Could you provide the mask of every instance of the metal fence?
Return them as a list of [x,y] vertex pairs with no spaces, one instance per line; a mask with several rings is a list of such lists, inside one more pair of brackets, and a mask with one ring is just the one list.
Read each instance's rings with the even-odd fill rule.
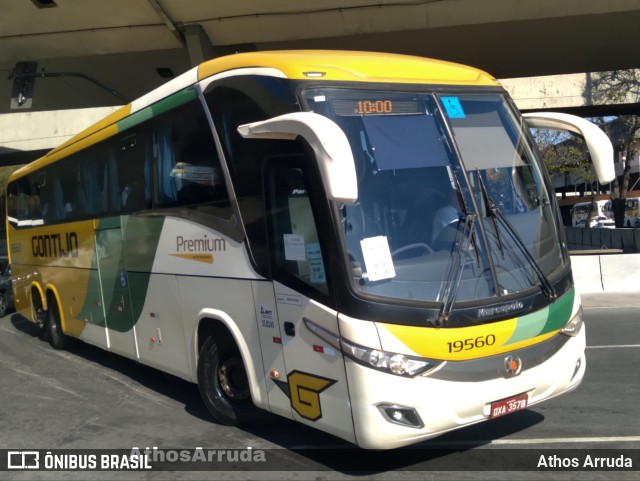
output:
[[565,227],[565,231],[569,250],[573,251],[590,250],[600,250],[613,249],[620,250],[624,253],[640,253],[640,229],[628,228],[611,229],[605,228],[593,228]]

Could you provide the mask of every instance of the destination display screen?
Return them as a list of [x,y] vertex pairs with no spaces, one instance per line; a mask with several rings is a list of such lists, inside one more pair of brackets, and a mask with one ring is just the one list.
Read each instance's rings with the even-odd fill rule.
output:
[[419,114],[425,112],[420,110],[418,99],[409,99],[397,100],[390,98],[371,98],[367,99],[335,99],[330,102],[336,116],[355,116],[378,115],[396,115]]

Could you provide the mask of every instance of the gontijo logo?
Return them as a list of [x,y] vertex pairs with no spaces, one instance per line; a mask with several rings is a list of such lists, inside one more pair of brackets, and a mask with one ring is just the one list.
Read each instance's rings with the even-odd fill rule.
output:
[[214,260],[213,252],[226,252],[226,239],[214,237],[210,238],[205,233],[202,237],[196,238],[187,238],[180,236],[176,236],[176,253],[169,254],[172,256],[212,264]]
[[78,237],[75,231],[63,234],[58,233],[32,236],[31,242],[32,248],[32,255],[35,257],[78,257]]

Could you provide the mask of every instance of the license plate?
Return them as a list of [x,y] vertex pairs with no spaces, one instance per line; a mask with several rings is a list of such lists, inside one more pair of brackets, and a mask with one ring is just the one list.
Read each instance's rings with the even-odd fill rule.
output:
[[516,396],[496,401],[491,403],[490,418],[496,418],[526,408],[528,403],[528,394],[522,394]]

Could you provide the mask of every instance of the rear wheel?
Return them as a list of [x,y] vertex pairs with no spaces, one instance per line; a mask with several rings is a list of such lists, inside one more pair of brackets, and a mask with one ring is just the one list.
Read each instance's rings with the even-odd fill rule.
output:
[[205,405],[216,420],[225,425],[239,426],[249,424],[258,420],[260,412],[252,402],[246,370],[240,353],[233,340],[224,337],[220,339],[209,337],[201,348],[198,365],[198,385]]
[[4,292],[0,293],[0,317],[4,317],[6,314],[8,306],[7,296],[7,292]]
[[62,329],[60,315],[57,303],[53,300],[49,300],[48,321],[47,323],[48,327],[49,343],[54,349],[61,350],[68,349],[72,343],[73,339],[65,334]]

